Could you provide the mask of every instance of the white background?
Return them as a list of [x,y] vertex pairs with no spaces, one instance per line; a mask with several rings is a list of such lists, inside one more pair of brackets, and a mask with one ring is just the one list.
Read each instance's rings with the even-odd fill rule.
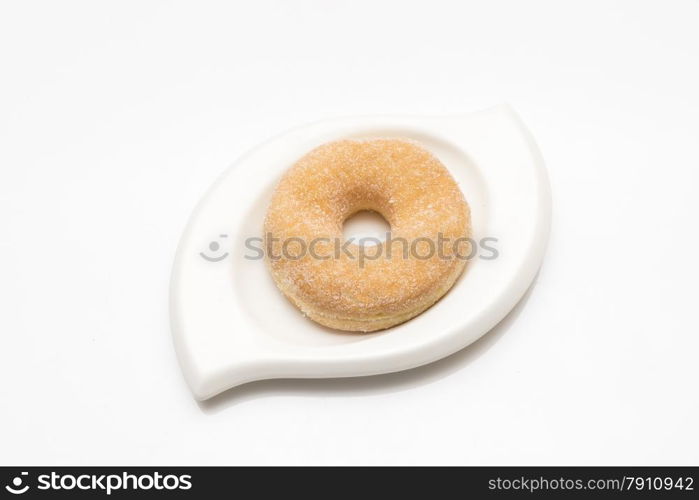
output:
[[[271,2],[2,2],[0,17],[0,464],[699,464],[699,322],[697,318],[699,179],[699,3],[695,1],[473,2],[281,1]],[[550,171],[554,200],[554,223],[547,257],[536,283],[522,304],[494,331],[473,346],[441,362],[405,373],[354,380],[260,382],[241,387],[203,405],[195,402],[184,383],[170,339],[167,304],[169,274],[176,245],[191,210],[213,180],[244,151],[287,128],[328,117],[372,113],[457,113],[505,102],[513,104],[537,139]]]

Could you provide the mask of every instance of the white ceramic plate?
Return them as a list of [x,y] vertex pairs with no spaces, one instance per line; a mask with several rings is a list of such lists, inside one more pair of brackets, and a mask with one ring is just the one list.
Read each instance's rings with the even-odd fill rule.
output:
[[[440,359],[472,343],[499,322],[516,304],[532,281],[542,261],[549,232],[551,204],[549,182],[538,150],[520,120],[507,105],[488,110],[464,115],[435,117],[357,117],[323,122],[295,129],[268,141],[237,161],[214,185],[196,208],[182,237],[175,260],[170,291],[171,324],[177,353],[187,381],[197,399],[206,399],[234,386],[253,380],[276,378],[322,378],[372,375],[408,369]],[[498,258],[491,260],[473,258],[464,273],[447,295],[424,313],[406,323],[378,333],[363,334],[338,332],[321,326],[303,316],[277,289],[263,261],[244,258],[256,254],[245,246],[246,237],[261,237],[263,221],[270,196],[282,173],[307,152],[321,144],[338,138],[405,137],[417,140],[439,158],[457,180],[471,208],[474,239],[497,238]]]

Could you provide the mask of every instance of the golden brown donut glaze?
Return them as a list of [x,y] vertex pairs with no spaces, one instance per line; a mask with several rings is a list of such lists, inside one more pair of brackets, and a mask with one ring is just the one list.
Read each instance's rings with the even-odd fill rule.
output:
[[[275,190],[264,223],[267,261],[277,287],[309,318],[323,325],[342,330],[368,332],[387,328],[408,320],[426,310],[445,294],[463,271],[466,262],[463,256],[469,254],[470,218],[469,208],[456,182],[441,162],[414,141],[400,139],[376,139],[372,140],[342,140],[321,145],[304,156],[285,173]],[[361,209],[378,211],[391,225],[391,239],[375,246],[363,247],[353,244],[341,247],[343,222]]]

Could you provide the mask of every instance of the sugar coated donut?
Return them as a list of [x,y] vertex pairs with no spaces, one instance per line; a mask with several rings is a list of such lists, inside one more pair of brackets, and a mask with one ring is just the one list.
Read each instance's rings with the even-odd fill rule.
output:
[[[321,145],[297,161],[284,175],[274,191],[264,222],[266,258],[274,280],[284,295],[306,315],[317,323],[340,330],[368,332],[387,328],[409,320],[429,308],[448,291],[463,271],[470,251],[470,211],[462,193],[450,173],[438,159],[414,141],[403,139],[376,139],[372,140],[342,140]],[[363,210],[372,210],[381,214],[390,224],[391,230],[386,240],[371,247],[343,241],[343,223],[350,215]]]

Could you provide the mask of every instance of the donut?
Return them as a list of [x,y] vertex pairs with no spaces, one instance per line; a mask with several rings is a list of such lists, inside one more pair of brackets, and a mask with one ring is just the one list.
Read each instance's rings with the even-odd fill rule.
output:
[[[264,221],[265,259],[276,284],[283,294],[309,318],[324,326],[344,331],[369,332],[388,328],[411,319],[435,304],[452,286],[464,270],[470,250],[470,209],[461,191],[445,166],[421,145],[412,140],[387,138],[366,140],[340,140],[324,144],[310,151],[286,171],[274,190]],[[343,223],[350,216],[364,210],[377,211],[390,225],[390,232],[385,240],[371,247],[343,240]]]

